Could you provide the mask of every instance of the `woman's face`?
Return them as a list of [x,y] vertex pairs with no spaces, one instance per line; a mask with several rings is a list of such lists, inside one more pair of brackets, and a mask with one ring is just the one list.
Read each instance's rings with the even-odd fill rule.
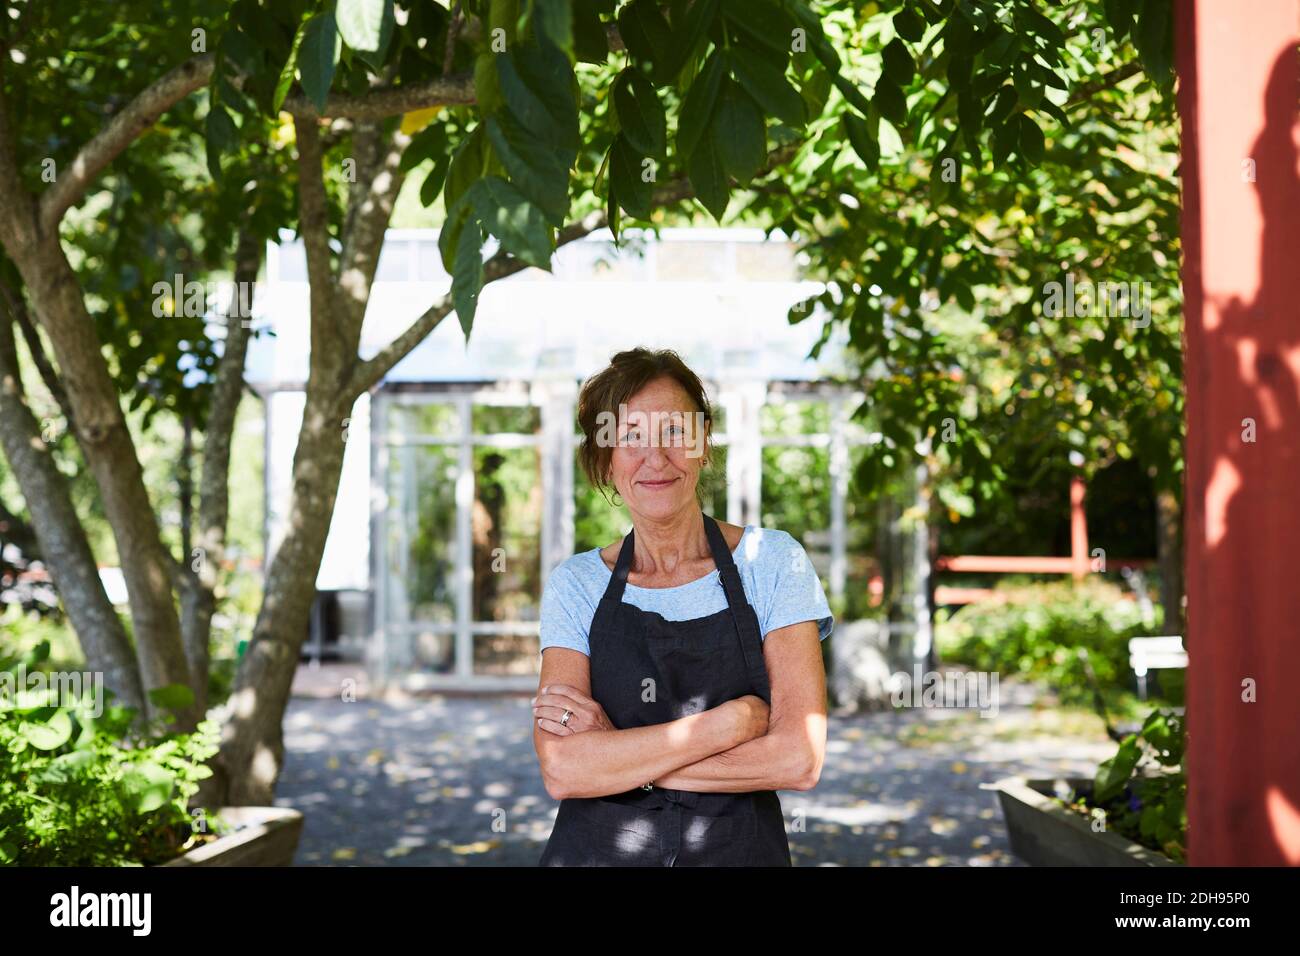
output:
[[670,377],[660,377],[650,382],[631,397],[619,411],[617,428],[618,442],[612,451],[609,477],[633,516],[661,519],[671,517],[685,508],[697,509],[696,489],[703,460],[707,430],[703,417],[681,385]]

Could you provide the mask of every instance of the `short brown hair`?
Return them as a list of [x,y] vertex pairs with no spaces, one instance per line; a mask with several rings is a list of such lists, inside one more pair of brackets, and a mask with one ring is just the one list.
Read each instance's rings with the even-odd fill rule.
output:
[[711,431],[713,420],[712,409],[701,381],[673,349],[648,350],[644,346],[618,352],[612,356],[610,364],[584,382],[578,398],[578,419],[583,435],[579,450],[579,457],[584,471],[592,485],[603,492],[610,486],[606,477],[613,449],[602,445],[597,440],[602,413],[617,415],[619,407],[651,381],[665,376],[677,382],[685,391],[703,415],[707,427],[704,440],[704,461],[708,460],[712,452]]

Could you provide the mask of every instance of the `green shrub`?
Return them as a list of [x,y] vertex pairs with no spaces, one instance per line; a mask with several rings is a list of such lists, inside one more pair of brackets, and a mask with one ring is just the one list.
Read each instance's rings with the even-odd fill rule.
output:
[[1072,794],[1060,801],[1089,816],[1101,811],[1109,828],[1146,847],[1165,854],[1178,863],[1186,863],[1187,825],[1186,799],[1187,781],[1184,763],[1186,737],[1184,717],[1173,710],[1155,709],[1146,717],[1140,732],[1124,736],[1115,756],[1101,763],[1089,792]]
[[[45,640],[23,655],[0,660],[0,821],[0,865],[102,866],[141,865],[165,862],[204,837],[200,831],[220,832],[220,821],[209,820],[204,827],[194,826],[186,807],[202,779],[212,774],[203,763],[217,752],[218,725],[204,720],[192,735],[166,731],[170,716],[142,726],[135,724],[136,710],[95,700],[91,691],[71,700],[54,685],[30,689],[26,679],[49,661],[50,645]],[[150,692],[155,705],[175,710],[193,701],[189,688],[175,686]]]
[[1129,680],[1128,639],[1159,633],[1159,611],[1145,619],[1137,601],[1127,600],[1119,586],[1091,578],[1079,584],[1069,581],[1040,584],[1007,583],[997,588],[993,599],[965,607],[937,627],[936,646],[944,657],[977,669],[1047,680],[1066,702],[1083,703],[1089,699],[1089,685],[1077,651],[1084,648],[1101,688],[1127,688]]

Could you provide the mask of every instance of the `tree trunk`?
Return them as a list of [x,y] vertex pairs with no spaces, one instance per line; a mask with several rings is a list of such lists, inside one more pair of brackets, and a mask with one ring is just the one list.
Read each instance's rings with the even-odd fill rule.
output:
[[0,444],[23,494],[43,554],[67,615],[75,630],[89,667],[102,673],[105,686],[116,694],[117,703],[148,713],[136,659],[120,619],[105,593],[92,552],[70,497],[65,476],[58,469],[42,436],[40,425],[23,398],[12,323],[7,316],[0,320]]
[[184,647],[200,712],[207,712],[210,662],[211,621],[217,605],[216,593],[225,559],[229,503],[229,473],[232,435],[245,383],[243,374],[250,331],[243,320],[251,319],[253,285],[259,273],[265,245],[264,240],[247,226],[240,233],[236,244],[231,308],[227,309],[224,348],[218,365],[203,441],[196,552],[186,551],[178,588],[181,599],[181,624]]
[[270,564],[263,601],[232,692],[230,714],[223,726],[220,752],[211,763],[214,775],[203,782],[195,799],[201,806],[272,804],[274,788],[283,764],[282,724],[300,652],[306,637],[318,573],[341,476],[345,444],[340,424],[351,408],[340,408],[331,396],[323,398],[310,384],[293,465],[294,482],[287,531]]
[[1183,615],[1182,540],[1182,513],[1176,496],[1172,491],[1164,490],[1156,494],[1158,561],[1161,579],[1160,588],[1160,597],[1164,615],[1164,632],[1170,634],[1185,634]]
[[[161,540],[156,516],[144,485],[143,472],[112,381],[102,355],[102,346],[76,279],[56,236],[39,234],[20,208],[11,211],[6,238],[7,251],[22,275],[38,317],[50,337],[76,423],[75,434],[97,484],[106,515],[114,535],[129,597],[139,665],[146,690],[173,684],[192,685],[181,639],[179,618],[172,588],[175,563]],[[194,708],[176,714],[175,730],[192,730],[201,714]]]

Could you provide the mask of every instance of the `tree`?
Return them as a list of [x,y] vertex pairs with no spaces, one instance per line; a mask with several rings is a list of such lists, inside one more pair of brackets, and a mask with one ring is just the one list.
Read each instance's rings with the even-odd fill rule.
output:
[[[139,670],[142,691],[187,686],[192,694],[166,698],[191,723],[200,712],[215,573],[224,533],[229,436],[247,336],[231,321],[219,346],[197,336],[210,383],[191,414],[204,439],[197,565],[168,549],[149,500],[118,393],[88,302],[102,262],[75,269],[59,232],[78,203],[102,199],[115,210],[191,146],[201,107],[204,155],[216,189],[184,205],[218,238],[195,253],[200,269],[233,255],[235,277],[254,276],[259,243],[279,225],[294,224],[304,241],[311,292],[311,355],[286,534],[268,568],[264,601],[236,681],[215,774],[201,797],[208,803],[269,803],[282,761],[281,721],[303,638],[342,463],[346,421],[354,402],[453,311],[468,336],[482,286],[529,267],[548,268],[555,248],[607,225],[617,236],[628,217],[655,225],[693,215],[696,202],[716,220],[733,208],[754,221],[795,223],[815,250],[832,249],[846,262],[879,260],[901,269],[902,245],[891,253],[850,227],[818,240],[853,150],[869,171],[884,153],[879,121],[934,131],[905,145],[957,154],[950,114],[996,118],[962,129],[963,148],[1039,164],[1042,127],[1005,90],[1061,123],[1064,112],[1033,96],[1066,80],[1051,68],[1066,40],[1030,0],[909,2],[884,19],[898,36],[882,43],[880,5],[782,0],[464,0],[449,7],[429,0],[246,0],[118,6],[109,14],[61,1],[39,4],[9,2],[0,23],[0,242],[57,362],[77,443],[95,479],[128,585],[136,647],[125,650],[75,624],[89,656]],[[364,360],[356,349],[388,217],[407,174],[423,173],[421,198],[446,210],[439,244],[453,287],[389,344]],[[74,89],[108,120],[94,133],[50,136],[50,111],[30,108]],[[934,282],[950,223],[939,218],[899,236],[935,265],[907,292],[915,302]],[[148,400],[179,410],[190,400],[173,391],[166,356]],[[293,145],[297,204],[292,212],[280,201],[281,163]],[[177,128],[153,154],[135,142],[157,134],[164,113]],[[55,567],[78,568],[76,553],[52,540],[46,549]],[[30,505],[53,480],[48,472],[22,483]],[[71,54],[84,45],[117,68],[104,72]],[[1142,6],[1148,49],[1159,51],[1164,35]],[[1031,43],[993,23],[1005,13],[1037,39]],[[876,309],[857,291],[831,304],[859,299],[864,318]],[[909,105],[903,92],[914,80],[927,90]],[[889,188],[865,181],[873,202]],[[149,21],[125,28],[111,16]],[[934,339],[921,328],[922,355]],[[498,251],[483,260],[488,236]]]

